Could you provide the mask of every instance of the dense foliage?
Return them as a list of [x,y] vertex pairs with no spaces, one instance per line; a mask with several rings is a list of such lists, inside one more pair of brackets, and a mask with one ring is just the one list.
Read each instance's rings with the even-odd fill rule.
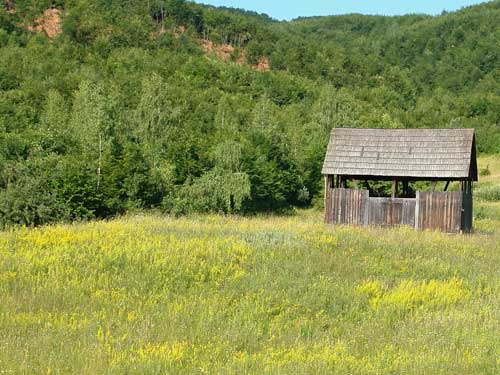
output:
[[[285,209],[308,204],[321,194],[321,163],[331,127],[476,127],[480,151],[492,153],[500,148],[500,0],[438,16],[373,17],[357,15],[300,19],[290,22],[277,22],[265,16],[232,9],[220,9],[177,0],[126,1],[46,0],[21,0],[0,2],[0,227],[9,223],[38,224],[52,221],[111,216],[132,209],[158,208],[178,214],[194,211],[249,212]],[[234,46],[230,59],[249,62],[242,65],[207,55],[201,47],[203,40]],[[46,9],[57,9],[56,36],[35,28],[43,22]],[[265,58],[272,69],[263,73],[250,67]]]

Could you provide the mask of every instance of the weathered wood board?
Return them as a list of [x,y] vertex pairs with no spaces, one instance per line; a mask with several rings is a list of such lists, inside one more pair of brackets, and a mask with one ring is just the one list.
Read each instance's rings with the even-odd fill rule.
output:
[[326,213],[325,218],[327,223],[358,225],[362,225],[366,223],[367,211],[368,190],[359,190],[338,188],[340,189],[328,189],[329,191],[327,198],[325,210]]
[[472,196],[458,192],[417,192],[417,198],[385,198],[369,197],[369,192],[365,190],[334,188],[327,188],[325,195],[325,222],[335,224],[358,225],[391,226],[408,225],[423,230],[428,229],[456,233],[463,231],[469,231],[472,227],[472,213],[466,215],[465,211],[472,211]]
[[415,215],[416,199],[390,198],[379,198],[371,197],[369,200],[369,225],[382,226],[389,226],[406,225],[415,226]]
[[423,230],[428,229],[433,230],[437,229],[444,232],[460,232],[462,228],[462,204],[463,192],[417,192],[417,199],[419,207],[418,212],[418,228]]

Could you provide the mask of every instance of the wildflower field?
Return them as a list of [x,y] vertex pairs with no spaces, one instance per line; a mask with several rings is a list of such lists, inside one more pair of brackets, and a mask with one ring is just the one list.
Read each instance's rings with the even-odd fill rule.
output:
[[477,233],[472,236],[421,233],[409,228],[391,230],[333,227],[322,224],[320,212],[304,211],[292,217],[267,217],[247,218],[208,216],[178,219],[155,216],[137,216],[106,222],[52,226],[35,229],[15,229],[0,233],[0,373],[68,374],[500,374],[500,228],[495,215],[476,220]]

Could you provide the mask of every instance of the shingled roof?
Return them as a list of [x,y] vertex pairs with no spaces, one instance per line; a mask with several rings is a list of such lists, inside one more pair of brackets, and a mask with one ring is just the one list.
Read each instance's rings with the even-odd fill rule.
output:
[[471,179],[477,182],[477,168],[474,129],[363,129],[339,128],[332,130],[330,140],[324,162],[322,173],[326,175],[362,176],[367,177],[394,178],[398,177],[420,179]]

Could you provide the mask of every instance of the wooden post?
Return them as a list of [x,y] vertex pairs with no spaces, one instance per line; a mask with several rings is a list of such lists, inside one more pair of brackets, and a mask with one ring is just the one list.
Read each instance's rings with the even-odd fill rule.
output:
[[[329,184],[331,176],[330,175],[326,175],[325,178],[324,184],[325,182],[324,191],[324,206],[325,216],[327,212],[327,207],[328,201],[327,203],[328,191],[329,187],[330,189],[330,184]],[[325,217],[325,222],[326,220],[326,215]]]
[[339,188],[344,188],[345,186],[345,180],[343,176],[339,175],[337,177],[338,181],[337,184]]
[[404,198],[408,198],[409,196],[409,184],[408,180],[403,180],[403,196]]
[[470,203],[469,210],[470,208],[470,213],[469,226],[470,224],[469,232],[471,232],[473,227],[473,187],[473,183],[474,183],[472,179],[469,180],[470,186]]
[[418,229],[420,228],[419,220],[420,210],[420,193],[418,190],[416,193],[416,197],[415,216],[415,228]]
[[393,198],[393,200],[396,196],[397,195],[398,183],[396,179],[394,179],[392,183],[392,191],[391,198]]

